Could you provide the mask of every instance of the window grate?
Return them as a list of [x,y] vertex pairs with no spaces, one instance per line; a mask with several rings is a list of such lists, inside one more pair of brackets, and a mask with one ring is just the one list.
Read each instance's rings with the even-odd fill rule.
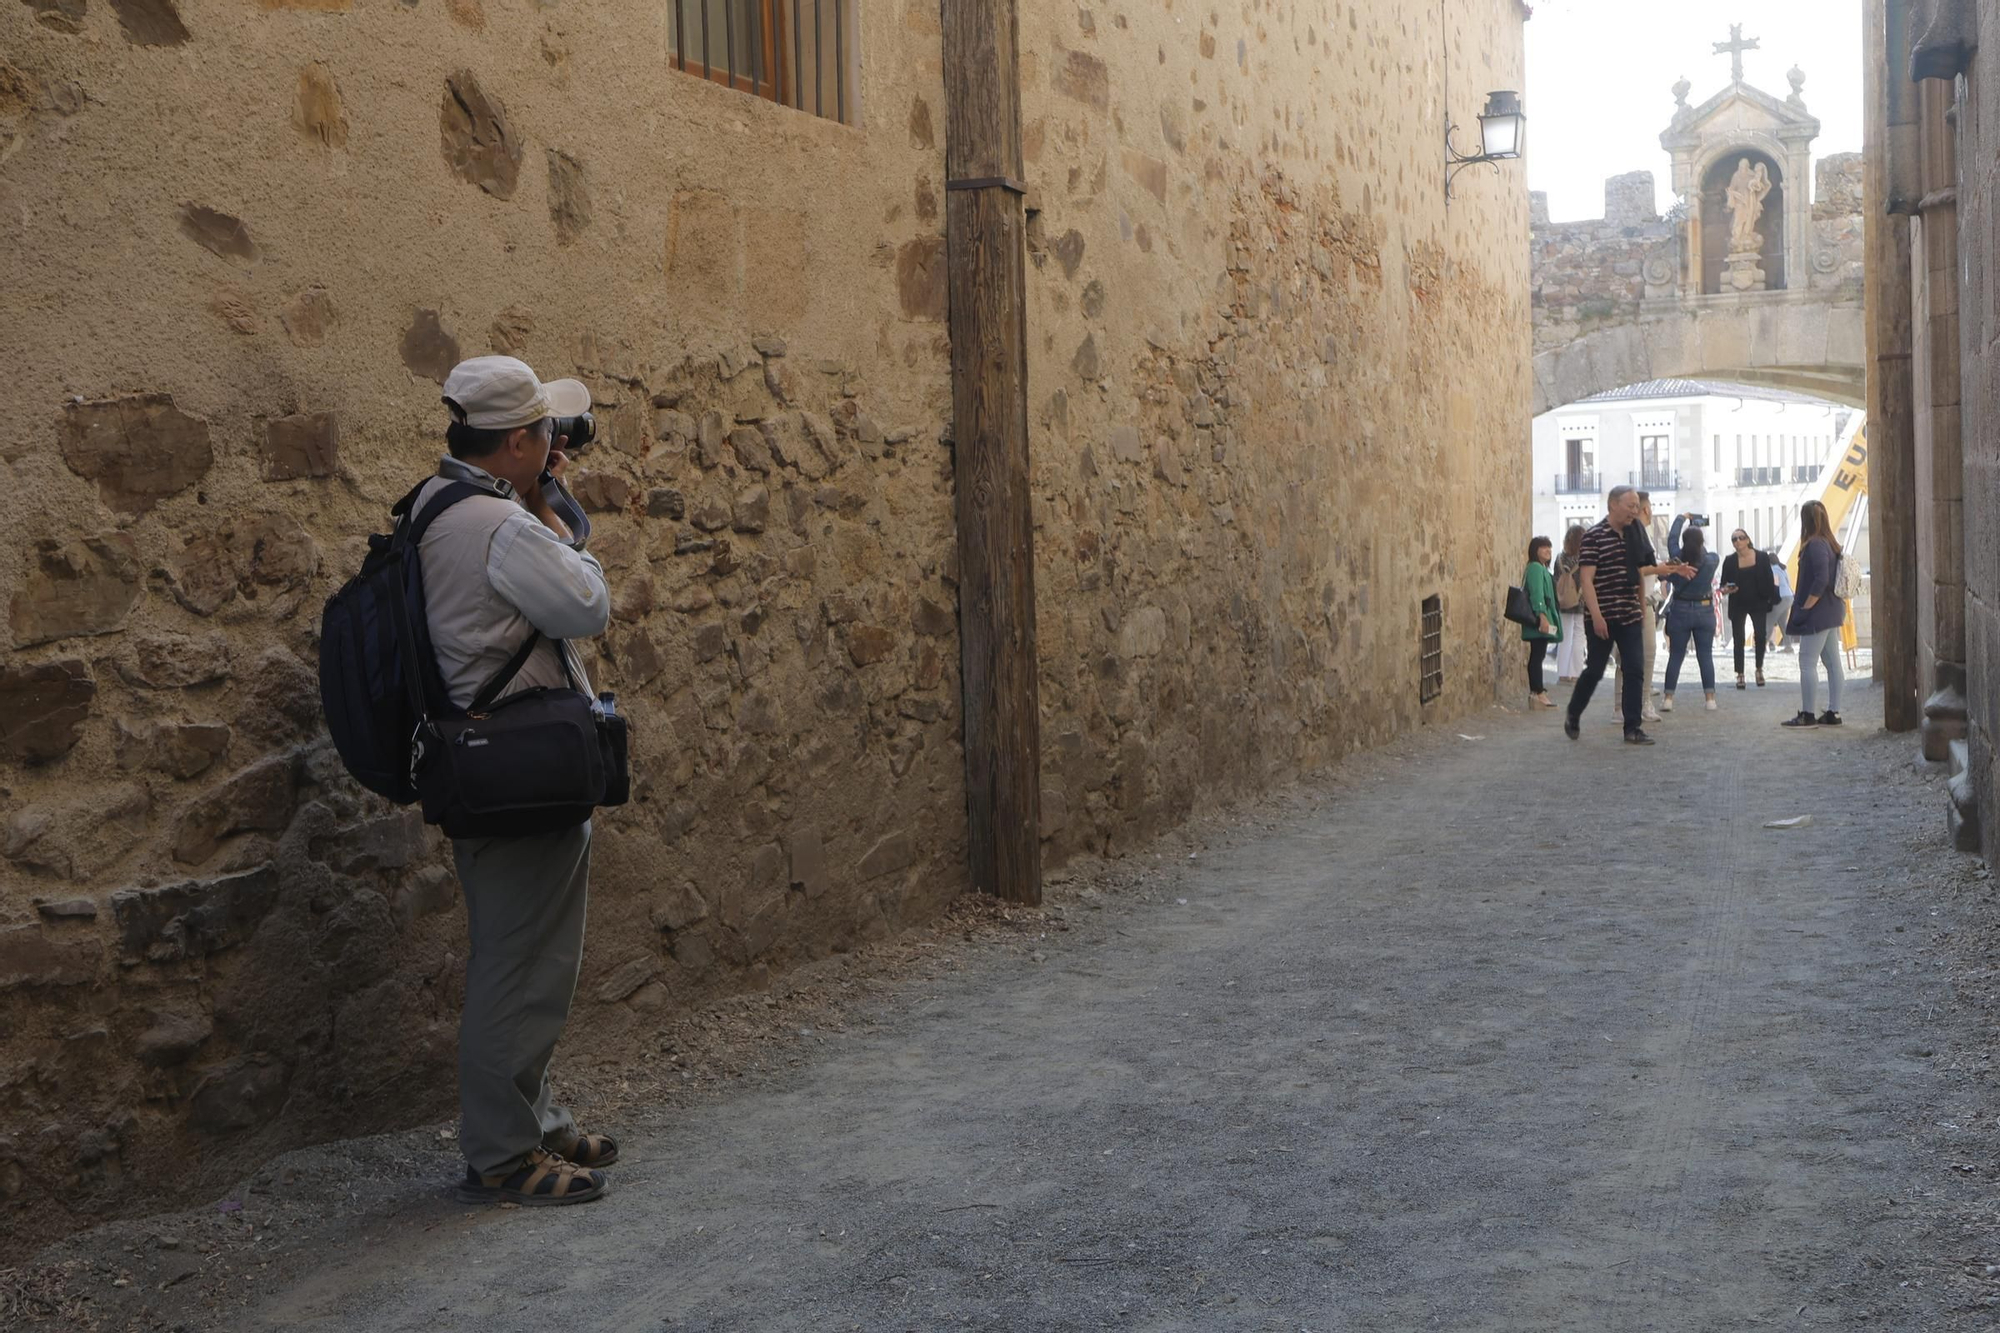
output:
[[853,123],[847,66],[851,44],[846,29],[853,16],[853,0],[671,0],[671,67],[804,112],[846,123]]
[[1441,596],[1435,595],[1423,599],[1421,606],[1420,665],[1420,703],[1429,703],[1441,696],[1443,684],[1442,655],[1442,617]]

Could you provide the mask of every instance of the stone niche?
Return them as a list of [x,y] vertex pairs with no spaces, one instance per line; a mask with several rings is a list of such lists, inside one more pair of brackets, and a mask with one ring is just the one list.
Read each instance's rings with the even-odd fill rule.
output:
[[1727,284],[1731,226],[1726,194],[1727,187],[1740,162],[1748,159],[1753,169],[1763,164],[1772,183],[1756,228],[1763,237],[1758,259],[1764,275],[1764,290],[1784,290],[1787,285],[1787,192],[1783,166],[1769,154],[1751,147],[1722,153],[1704,172],[1699,200],[1701,227],[1701,293],[1712,294],[1735,290]]

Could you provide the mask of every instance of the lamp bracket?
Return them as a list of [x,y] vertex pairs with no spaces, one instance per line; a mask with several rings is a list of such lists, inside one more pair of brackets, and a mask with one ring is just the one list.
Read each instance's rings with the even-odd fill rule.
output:
[[1445,177],[1445,198],[1447,202],[1452,198],[1452,183],[1455,177],[1467,167],[1484,164],[1494,166],[1498,171],[1498,162],[1503,159],[1484,153],[1466,156],[1457,150],[1453,141],[1457,127],[1454,123],[1448,122],[1446,132],[1447,166]]

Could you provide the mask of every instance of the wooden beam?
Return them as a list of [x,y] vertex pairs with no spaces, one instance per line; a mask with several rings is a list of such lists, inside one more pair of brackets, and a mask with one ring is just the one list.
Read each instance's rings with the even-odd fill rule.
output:
[[[1911,208],[1915,164],[1900,159],[1915,149],[1914,125],[1899,124],[1898,116],[1910,117],[1913,89],[1908,88],[1907,18],[1900,0],[1866,0],[1864,11],[1865,129],[1864,133],[1865,307],[1867,312],[1868,432],[1870,447],[1871,605],[1874,671],[1884,690],[1885,727],[1896,732],[1915,730],[1922,722],[1918,675],[1915,414],[1913,370]],[[1893,182],[1906,180],[1900,195]]]
[[1031,905],[1041,900],[1038,688],[1026,381],[1025,252],[1015,0],[942,0],[946,102],[947,248],[970,875],[976,889]]

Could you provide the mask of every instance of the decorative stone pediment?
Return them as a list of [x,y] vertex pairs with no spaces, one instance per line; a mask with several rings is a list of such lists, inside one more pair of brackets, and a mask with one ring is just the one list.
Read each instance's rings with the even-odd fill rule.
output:
[[1746,83],[1730,85],[1697,107],[1683,109],[1661,138],[1662,146],[1671,153],[1684,148],[1692,148],[1718,136],[1746,130],[1764,133],[1780,139],[1817,137],[1821,123],[1804,109],[1802,99],[1795,105]]
[[[1782,98],[1744,81],[1742,53],[1762,48],[1738,26],[1714,50],[1732,57],[1732,80],[1708,99],[1691,107],[1686,99],[1693,86],[1685,79],[1675,86],[1676,110],[1660,141],[1672,160],[1672,188],[1682,201],[1683,295],[1746,295],[1803,286],[1820,256],[1816,251],[1812,223],[1811,143],[1820,132],[1820,122],[1807,109],[1803,94],[1806,74],[1795,66],[1789,73],[1790,95]],[[1743,187],[1753,172],[1757,184],[1748,192]]]

